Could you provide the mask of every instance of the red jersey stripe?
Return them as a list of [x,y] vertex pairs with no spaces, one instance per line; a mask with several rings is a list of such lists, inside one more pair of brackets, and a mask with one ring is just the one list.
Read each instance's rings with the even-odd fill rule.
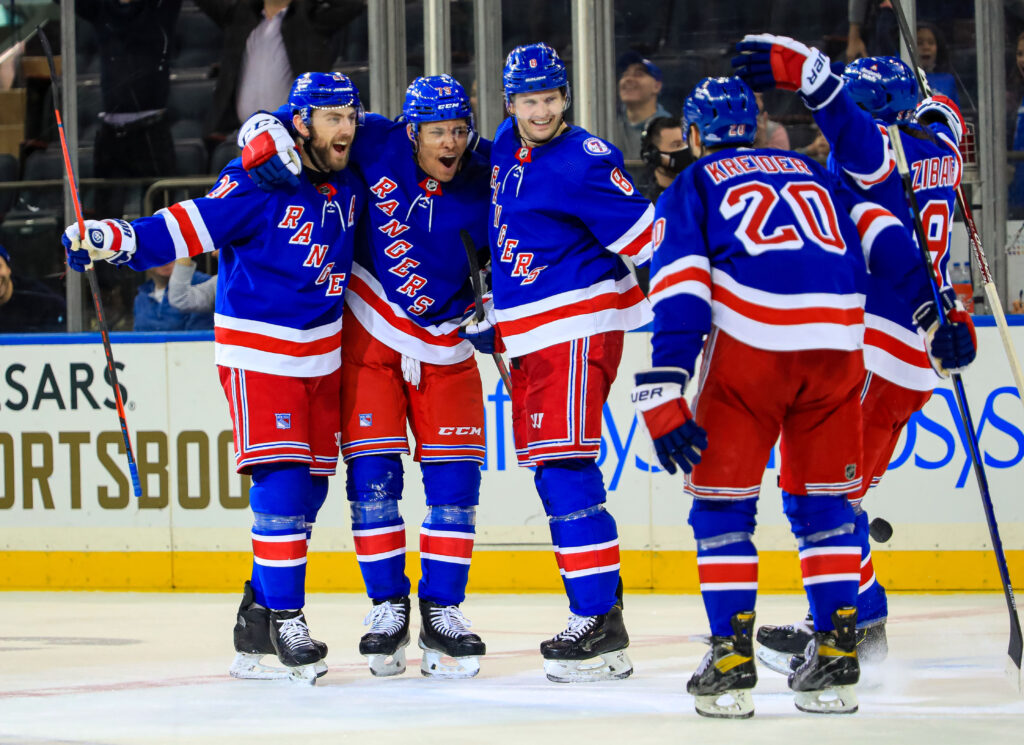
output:
[[828,323],[849,326],[864,324],[864,311],[861,307],[847,309],[826,307],[814,307],[783,309],[765,307],[742,299],[720,285],[715,285],[712,290],[712,299],[722,304],[743,316],[760,323],[781,326]]
[[462,341],[455,328],[451,333],[444,335],[433,335],[409,319],[395,314],[386,301],[379,297],[365,281],[355,273],[350,278],[348,289],[355,294],[381,316],[393,327],[399,331],[431,345],[453,347],[458,346]]
[[237,346],[278,354],[300,357],[326,354],[339,350],[341,345],[341,332],[320,339],[304,342],[288,341],[257,333],[225,328],[218,325],[215,329],[215,343]]
[[711,289],[711,279],[710,272],[706,269],[695,267],[688,268],[671,274],[658,281],[658,283],[649,291],[652,297],[670,287],[685,281],[698,281],[706,285]]
[[903,362],[916,367],[927,369],[931,367],[926,354],[923,348],[914,348],[891,336],[877,329],[869,327],[865,329],[864,344],[884,351]]
[[596,313],[607,310],[625,309],[644,301],[644,295],[639,286],[635,285],[624,293],[612,292],[604,293],[599,296],[518,319],[500,322],[500,332],[506,337],[527,333],[541,326],[562,319]]
[[619,253],[626,256],[632,257],[637,255],[651,243],[651,225],[648,225],[639,235],[624,248]]
[[185,209],[179,202],[168,207],[168,212],[173,215],[177,223],[188,248],[189,256],[194,256],[203,253],[203,247],[190,218]]

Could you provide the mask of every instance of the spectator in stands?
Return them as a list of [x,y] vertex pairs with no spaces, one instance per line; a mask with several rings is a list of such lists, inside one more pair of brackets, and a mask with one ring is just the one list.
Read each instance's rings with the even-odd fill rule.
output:
[[899,56],[899,31],[895,13],[889,0],[848,0],[848,28],[846,54],[846,62],[851,62],[859,58],[869,56]]
[[[157,177],[174,175],[176,169],[174,145],[166,112],[169,89],[169,59],[174,29],[183,0],[75,0],[75,13],[94,26],[101,56],[100,81],[103,110],[95,139],[94,158],[94,175],[99,178]],[[100,215],[120,216],[124,213],[125,191],[123,187],[98,190],[95,208]]]
[[681,122],[679,117],[655,117],[648,125],[642,136],[641,147],[641,156],[646,164],[644,172],[637,180],[637,185],[642,194],[654,202],[682,170],[693,161],[684,136]]
[[788,133],[785,127],[779,123],[769,118],[765,108],[763,92],[756,92],[755,96],[758,106],[759,112],[757,120],[758,127],[754,142],[754,147],[765,148],[772,148],[790,150],[790,143]]
[[6,249],[0,244],[0,333],[60,332],[66,330],[66,304],[64,298],[37,280],[14,274],[11,264],[11,257]]
[[959,101],[956,83],[949,60],[949,50],[943,36],[937,27],[929,23],[918,23],[917,30],[917,42],[919,62],[926,75],[926,81],[933,92],[946,95],[959,105]]
[[[217,283],[217,277],[208,275],[206,280],[193,282],[196,272],[196,265],[192,259],[188,257],[176,259],[167,287],[168,300],[172,307],[184,313],[212,313],[214,309]],[[220,252],[215,251],[211,253],[215,256]]]
[[[1024,161],[1014,161],[1013,172],[1009,187],[1009,205],[1015,214],[1019,214],[1020,208],[1024,206]],[[1016,117],[1011,147],[1012,151],[1024,151],[1024,100],[1019,100],[1016,111]],[[1017,85],[1018,99],[1024,98],[1021,93],[1024,89],[1024,31],[1017,36],[1015,51],[1016,68],[1018,72]]]
[[[147,281],[139,287],[134,304],[134,331],[169,331],[213,329],[213,312],[197,313],[183,313],[170,305],[167,289],[175,262],[146,270]],[[192,277],[192,283],[197,284],[208,281],[210,276],[196,270]]]
[[621,56],[618,61],[619,82],[618,89],[620,104],[618,111],[614,143],[622,152],[625,159],[638,159],[641,154],[641,135],[653,118],[670,116],[669,112],[658,102],[658,96],[662,88],[662,70],[636,51],[629,51]]
[[358,0],[194,0],[199,8],[224,30],[224,43],[214,95],[207,124],[208,139],[213,142],[224,141],[254,110],[274,110],[287,96],[294,78],[304,71],[329,71],[338,55],[332,36],[362,12],[366,4]]

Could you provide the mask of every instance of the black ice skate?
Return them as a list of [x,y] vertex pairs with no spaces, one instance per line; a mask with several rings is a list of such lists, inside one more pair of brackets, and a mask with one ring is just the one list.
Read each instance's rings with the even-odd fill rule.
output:
[[364,625],[370,626],[370,630],[361,638],[359,645],[359,653],[367,657],[371,673],[378,677],[388,677],[404,673],[406,669],[406,660],[404,648],[410,641],[409,624],[410,600],[408,596],[403,596],[380,601],[374,601],[373,608],[364,620]]
[[[264,664],[261,659],[266,655],[277,655],[270,639],[269,620],[270,612],[267,608],[255,603],[251,583],[246,580],[233,634],[236,655],[228,673],[233,677],[244,679],[281,679],[290,677],[289,671],[283,668]],[[320,661],[314,664],[318,677],[328,672],[325,660],[328,645],[314,639],[312,641],[319,651]]]
[[270,637],[274,650],[282,664],[288,669],[289,677],[292,681],[310,685],[314,685],[318,676],[316,666],[320,661],[320,651],[311,638],[302,610],[271,610],[269,615]]
[[[444,606],[429,600],[420,599],[421,628],[418,643],[423,652],[420,671],[425,677],[448,678],[467,678],[476,676],[480,668],[479,657],[486,653],[486,647],[479,636],[469,631],[471,623],[462,613],[458,605]],[[446,663],[445,658],[451,658],[455,664]]]
[[567,628],[551,639],[541,643],[540,648],[547,678],[554,682],[587,682],[626,678],[632,673],[633,667],[626,650],[629,644],[629,638],[623,623],[621,603],[617,602],[607,613],[597,616],[570,615]]
[[750,691],[756,686],[757,672],[753,657],[753,631],[755,615],[754,610],[735,614],[730,621],[734,632],[732,636],[710,636],[711,647],[698,668],[687,683],[687,692],[695,696],[695,707],[698,714],[708,717],[745,719],[753,716],[754,709]]
[[853,713],[858,710],[858,704],[854,688],[861,676],[857,656],[856,607],[848,606],[836,610],[832,616],[835,630],[824,632],[815,632],[804,654],[805,660],[788,678],[789,687],[796,693],[795,704],[799,710],[812,713]]
[[[766,625],[759,628],[756,637],[759,645],[756,654],[757,659],[771,670],[787,675],[803,662],[803,654],[813,635],[813,619],[809,612],[804,620],[791,625],[775,626]],[[857,629],[857,649],[859,663],[863,666],[878,664],[885,660],[888,653],[887,638],[884,619],[865,627]]]

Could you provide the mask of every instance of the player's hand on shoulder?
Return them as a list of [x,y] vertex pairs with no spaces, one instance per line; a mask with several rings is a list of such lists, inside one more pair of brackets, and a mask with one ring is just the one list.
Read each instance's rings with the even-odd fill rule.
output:
[[739,54],[731,59],[734,70],[753,90],[758,91],[774,88],[797,91],[808,107],[815,110],[828,103],[842,85],[842,79],[832,71],[830,59],[816,48],[810,47],[789,37],[770,34],[748,34],[737,45],[736,49]]
[[294,139],[282,123],[272,114],[260,111],[249,117],[239,130],[238,145],[242,150],[242,164],[256,185],[265,192],[286,186],[297,188],[299,184],[298,176],[301,172],[301,161],[297,152]]
[[927,126],[932,123],[939,122],[946,125],[954,134],[957,146],[961,143],[966,126],[958,106],[951,98],[940,94],[935,94],[927,97],[918,104],[915,110],[915,117],[922,126]]
[[926,336],[926,350],[931,364],[936,373],[945,378],[954,373],[959,373],[966,369],[976,357],[977,343],[975,328],[970,315],[964,310],[956,305],[955,294],[951,288],[946,288],[941,292],[947,322],[939,326],[939,313],[933,300],[925,303],[914,312],[914,321]]
[[631,397],[640,421],[652,439],[659,462],[668,473],[674,474],[679,467],[686,473],[690,473],[695,465],[701,462],[701,453],[708,447],[707,432],[696,423],[683,395],[690,376],[683,368],[663,367],[637,372],[634,377],[635,386]]
[[475,304],[469,307],[460,324],[458,335],[462,338],[468,340],[480,353],[491,354],[502,351],[500,339],[497,333],[497,326],[493,303],[489,296],[484,298],[483,311],[479,313]]
[[66,227],[61,239],[67,254],[67,263],[75,271],[82,272],[88,269],[93,260],[105,260],[114,265],[120,265],[130,261],[136,250],[136,239],[134,230],[128,222],[118,219],[84,220],[85,238],[81,236],[78,223],[74,223]]

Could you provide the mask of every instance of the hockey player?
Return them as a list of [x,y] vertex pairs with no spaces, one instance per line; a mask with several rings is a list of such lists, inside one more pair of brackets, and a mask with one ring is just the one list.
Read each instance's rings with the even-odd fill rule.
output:
[[[408,87],[399,123],[369,113],[352,150],[352,161],[369,186],[367,215],[359,227],[344,324],[341,407],[342,423],[341,452],[347,466],[346,486],[358,561],[373,607],[359,648],[376,676],[398,675],[406,669],[404,648],[409,642],[410,583],[405,573],[405,525],[399,509],[403,488],[402,454],[408,454],[407,422],[413,433],[429,511],[420,532],[422,578],[419,585],[421,672],[430,677],[473,677],[486,647],[460,609],[468,580],[485,447],[482,390],[471,344],[457,337],[460,320],[474,299],[460,230],[468,231],[477,245],[485,245],[489,194],[488,159],[468,146],[474,135],[468,95],[449,74],[418,78]],[[275,172],[288,155],[269,150],[246,164],[256,180],[271,188],[278,182]],[[256,113],[249,122],[273,116]]]
[[[182,202],[130,223],[120,220],[87,221],[84,242],[75,223],[63,234],[70,266],[81,272],[93,257],[138,270],[221,248],[215,319],[215,357],[232,418],[237,471],[251,475],[253,565],[251,582],[246,583],[234,635],[237,656],[230,674],[245,678],[288,677],[311,684],[326,671],[326,645],[311,639],[303,611],[307,547],[315,519],[327,493],[327,480],[337,466],[343,296],[350,277],[356,222],[364,203],[362,182],[346,168],[362,110],[357,89],[343,73],[307,73],[295,79],[288,103],[301,143],[295,161],[280,164],[297,176],[294,189],[266,192],[257,188],[237,159],[228,164],[207,197]],[[274,138],[292,140],[280,124],[264,122],[253,145],[273,148]],[[259,661],[264,654],[276,654],[285,670],[265,666]]]
[[[622,257],[647,262],[653,206],[642,197],[624,170],[621,153],[608,143],[564,121],[570,101],[566,67],[552,47],[542,43],[518,47],[508,57],[503,72],[506,106],[511,116],[499,128],[492,148],[490,241],[494,306],[483,323],[468,325],[465,334],[484,352],[494,343],[494,321],[512,359],[512,403],[514,436],[520,466],[536,466],[535,483],[549,521],[551,537],[570,605],[568,628],[540,646],[548,679],[561,682],[624,678],[632,672],[619,588],[619,546],[615,521],[605,508],[606,494],[596,460],[600,447],[602,410],[620,361],[624,332],[650,320],[650,307]],[[600,656],[600,664],[580,664]]]
[[[862,58],[847,66],[841,78],[831,73],[828,57],[790,38],[765,34],[748,36],[738,45],[737,72],[758,90],[777,86],[798,91],[831,146],[829,166],[851,189],[894,213],[913,235],[914,225],[885,126],[899,123],[901,142],[909,163],[931,258],[941,277],[951,319],[970,327],[972,344],[964,366],[974,358],[973,325],[969,315],[955,304],[947,272],[954,205],[962,168],[959,144],[965,126],[955,103],[943,96],[932,96],[917,105],[917,85],[912,70],[897,57]],[[923,407],[946,372],[933,368],[911,316],[910,299],[899,295],[885,278],[870,276],[866,303],[864,357],[867,373],[862,392],[864,478],[860,491],[850,497],[857,517],[856,530],[861,546],[861,576],[858,599],[858,642],[861,661],[880,662],[887,654],[885,627],[887,608],[885,591],[875,576],[869,543],[869,519],[861,504],[868,488],[877,484],[886,470],[900,434],[912,415]],[[764,626],[758,630],[758,657],[773,669],[788,673],[792,656],[802,652],[811,635],[809,619],[789,626]]]
[[[757,551],[752,541],[758,495],[769,453],[781,432],[781,483],[784,507],[799,547],[804,584],[813,613],[814,629],[803,663],[788,676],[799,710],[841,714],[857,711],[854,687],[860,677],[855,641],[860,552],[849,494],[856,493],[861,481],[860,387],[862,383],[863,289],[866,271],[889,277],[895,291],[915,300],[919,321],[933,339],[931,350],[947,368],[956,366],[967,331],[963,324],[939,327],[925,274],[906,230],[886,209],[861,200],[807,156],[767,149],[744,149],[754,141],[758,109],[752,92],[738,77],[702,80],[686,100],[684,112],[690,145],[698,159],[660,198],[655,214],[651,301],[654,305],[653,368],[637,374],[633,398],[664,468],[673,474],[678,466],[688,474],[683,490],[693,498],[689,519],[696,541],[701,590],[711,627],[711,649],[687,685],[700,715],[741,719],[754,713],[749,693],[756,682],[752,640],[757,582]],[[695,416],[682,398],[706,336]]]

